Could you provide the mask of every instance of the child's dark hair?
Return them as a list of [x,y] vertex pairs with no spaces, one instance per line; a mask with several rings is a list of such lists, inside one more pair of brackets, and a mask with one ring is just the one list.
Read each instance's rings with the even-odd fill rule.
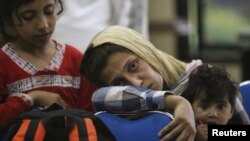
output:
[[189,81],[186,89],[182,96],[184,97],[192,104],[193,100],[197,97],[201,90],[205,90],[204,91],[207,97],[208,102],[220,100],[226,96],[228,96],[229,101],[232,107],[234,107],[235,102],[238,90],[238,88],[236,82],[232,81],[229,74],[224,67],[209,66],[208,64],[203,64],[195,69],[190,75],[189,77]]
[[83,56],[80,67],[80,73],[83,75],[93,83],[98,86],[106,86],[106,84],[103,84],[100,79],[100,75],[105,68],[108,62],[111,55],[118,52],[131,52],[131,51],[119,45],[114,44],[110,43],[106,43],[102,44],[97,47],[92,47],[92,45],[86,50]]
[[[20,23],[22,23],[21,20],[20,16],[17,12],[20,6],[20,5],[34,1],[35,0],[0,0],[0,31],[3,37],[6,41],[10,41],[15,40],[16,37],[11,36],[8,32],[7,30],[7,26],[12,25],[13,25],[13,19],[12,17],[14,13]],[[57,14],[60,15],[63,11],[63,4],[62,0],[55,0],[60,8]]]

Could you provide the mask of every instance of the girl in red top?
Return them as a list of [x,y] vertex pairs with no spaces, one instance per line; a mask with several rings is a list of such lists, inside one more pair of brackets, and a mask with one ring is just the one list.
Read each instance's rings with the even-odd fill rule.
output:
[[0,27],[2,34],[8,42],[0,49],[0,130],[8,127],[11,123],[19,114],[29,110],[35,105],[43,106],[47,106],[55,102],[60,104],[65,107],[72,108],[79,108],[89,111],[93,111],[91,103],[91,97],[92,93],[96,88],[80,75],[79,69],[82,53],[71,46],[59,43],[51,39],[51,36],[54,30],[58,16],[63,10],[62,1],[60,0],[0,0]]

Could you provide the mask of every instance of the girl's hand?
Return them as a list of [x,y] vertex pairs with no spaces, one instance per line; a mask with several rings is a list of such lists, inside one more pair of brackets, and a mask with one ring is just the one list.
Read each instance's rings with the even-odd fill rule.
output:
[[59,94],[45,91],[33,91],[28,93],[31,97],[33,99],[34,103],[39,105],[43,107],[48,106],[54,103],[58,103],[59,104],[65,108],[67,108],[67,104],[65,102],[60,96]]
[[180,96],[172,95],[168,95],[167,97],[166,95],[165,101],[168,107],[174,110],[174,118],[172,122],[170,123],[160,131],[158,135],[161,137],[162,141],[167,141],[171,140],[176,139],[176,141],[194,141],[196,132],[195,121],[194,115],[191,104],[184,98]]

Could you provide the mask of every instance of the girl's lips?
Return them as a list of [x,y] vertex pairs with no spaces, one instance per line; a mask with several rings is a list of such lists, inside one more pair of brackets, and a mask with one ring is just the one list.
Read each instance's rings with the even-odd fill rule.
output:
[[217,125],[217,123],[215,122],[207,122],[208,125]]
[[43,41],[50,39],[50,37],[51,33],[48,33],[44,34],[36,36],[36,39]]
[[42,34],[35,36],[38,38],[42,38],[50,35],[52,33],[49,32],[47,33]]
[[217,123],[215,122],[206,122],[201,120],[197,120],[196,123],[198,125],[202,124],[213,125],[217,125]]

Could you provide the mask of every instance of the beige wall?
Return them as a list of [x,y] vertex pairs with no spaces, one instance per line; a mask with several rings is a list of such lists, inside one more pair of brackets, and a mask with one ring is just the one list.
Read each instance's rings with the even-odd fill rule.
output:
[[164,25],[168,26],[167,25],[172,22],[175,21],[175,16],[174,1],[172,0],[149,0],[149,22],[155,24],[154,27],[155,25],[157,29],[155,30],[151,28],[150,29],[150,39],[156,47],[162,50],[163,51],[175,56],[177,55],[176,44],[176,39],[175,34],[167,29],[169,27],[165,27]]
[[[149,0],[149,8],[150,38],[151,42],[158,48],[176,57],[177,56],[176,35],[174,31],[176,30],[172,29],[169,29],[176,19],[175,10],[175,0]],[[237,63],[223,63],[213,62],[209,62],[207,63],[213,64],[217,64],[224,65],[235,81],[240,82],[242,81],[242,77],[241,75],[242,71],[241,68],[241,64]],[[174,28],[174,24],[172,27]]]

